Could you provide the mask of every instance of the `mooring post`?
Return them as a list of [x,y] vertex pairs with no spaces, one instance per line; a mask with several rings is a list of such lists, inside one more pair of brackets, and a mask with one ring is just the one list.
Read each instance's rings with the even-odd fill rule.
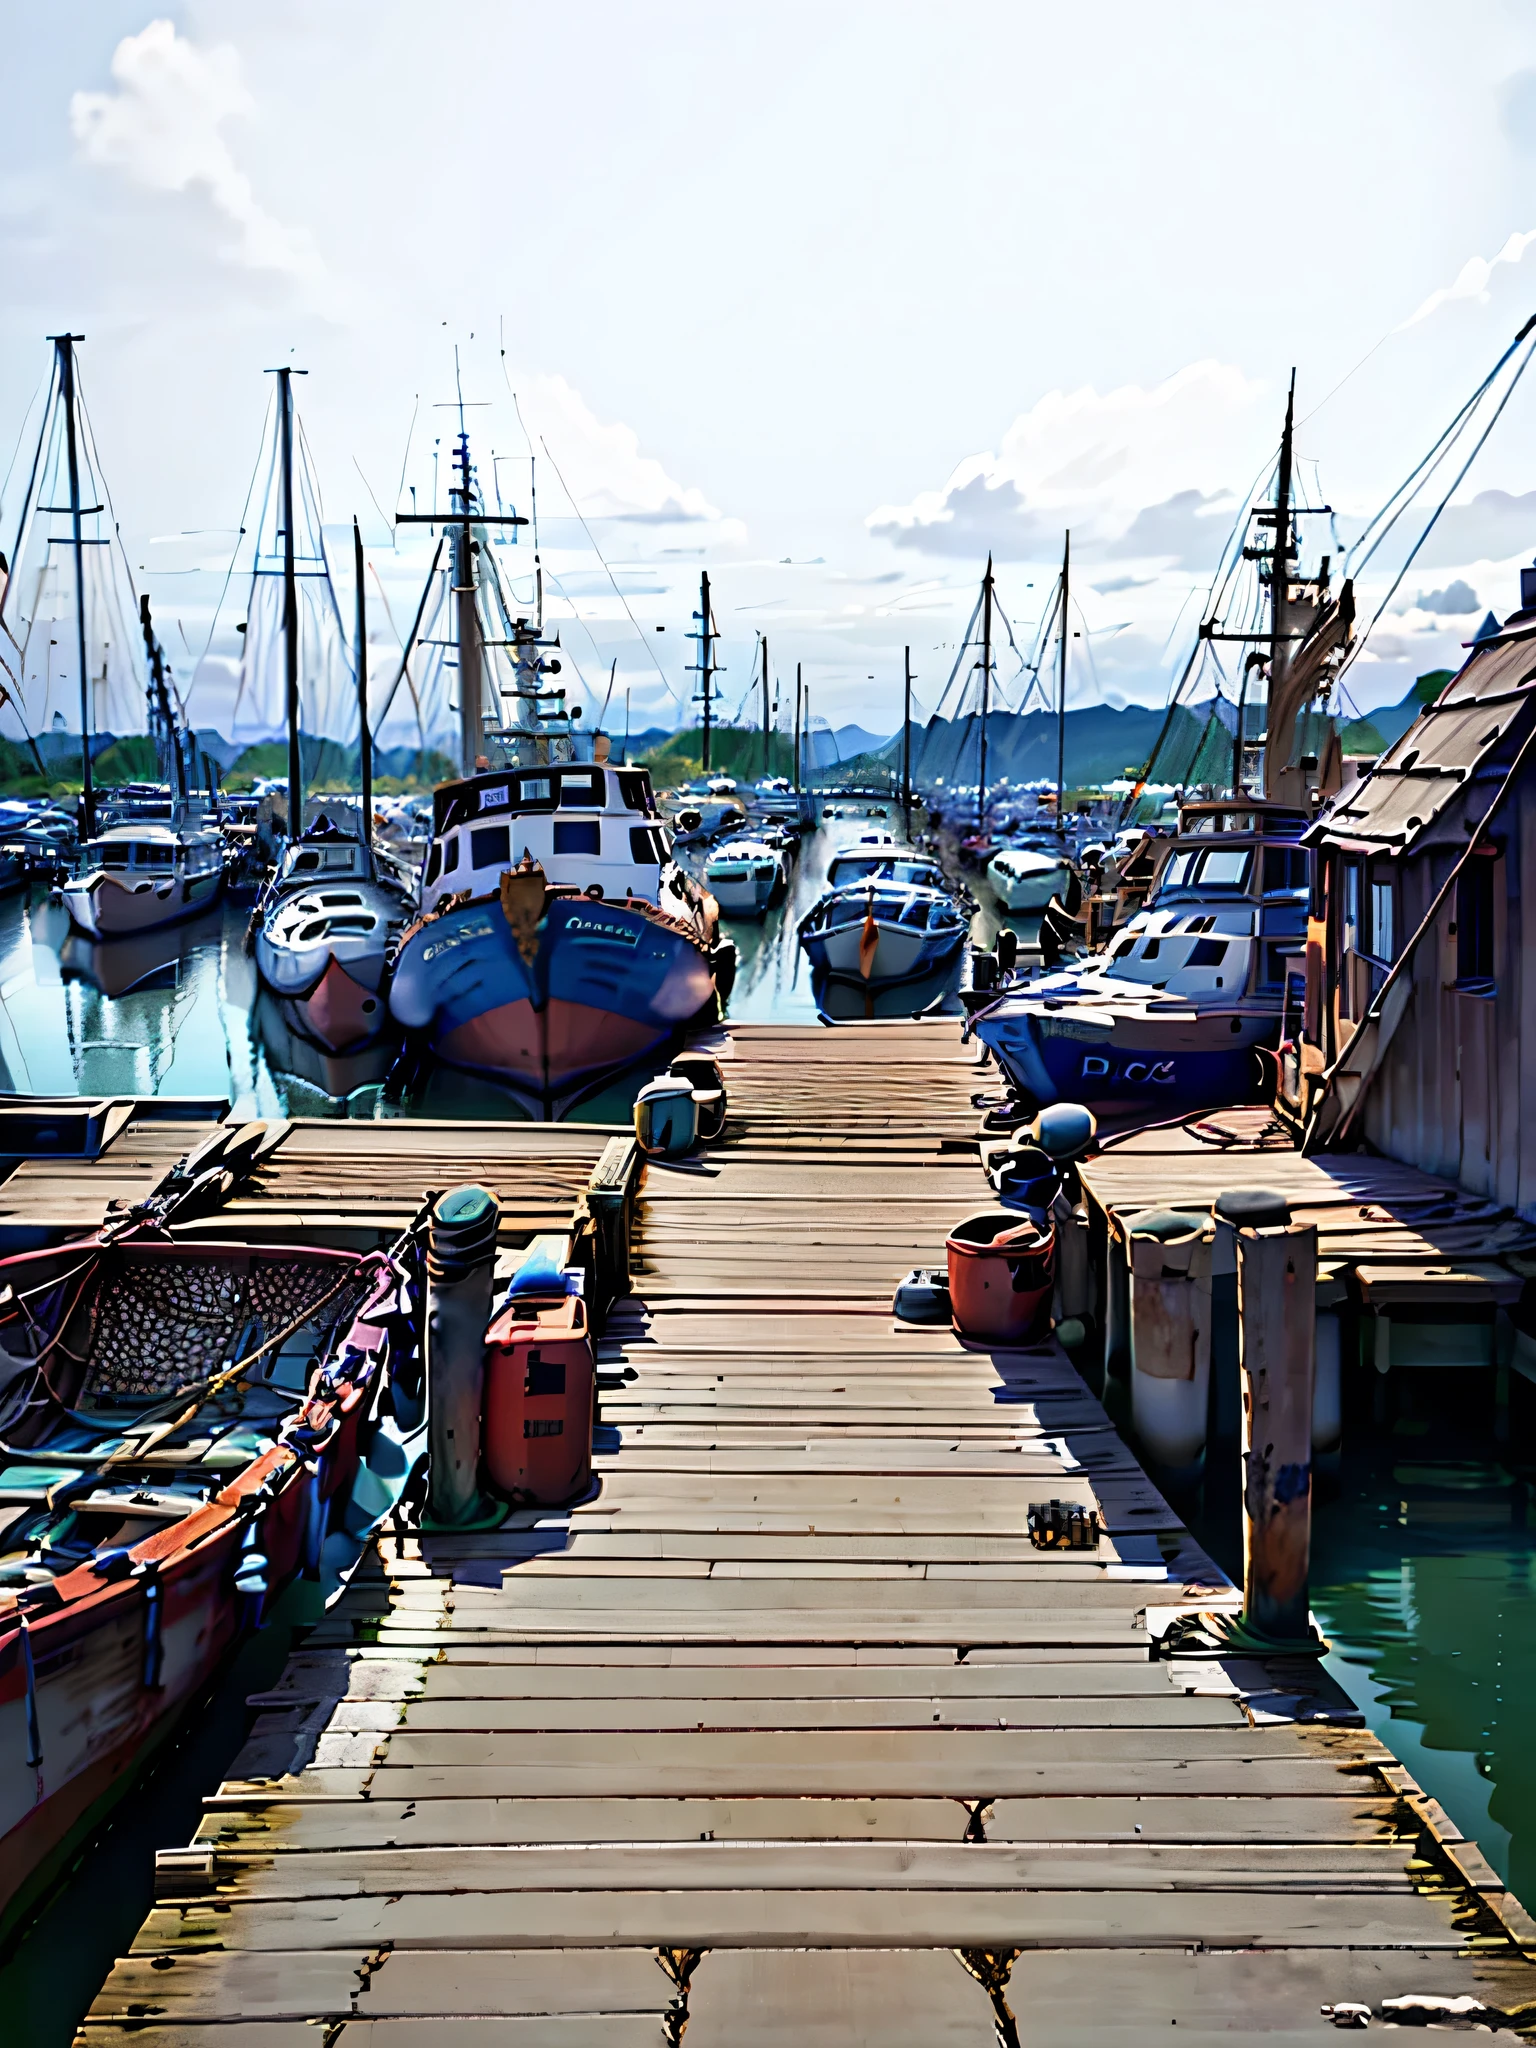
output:
[[1243,1400],[1244,1623],[1253,1632],[1278,1641],[1310,1641],[1309,1583],[1312,1419],[1315,1364],[1316,1226],[1292,1225],[1280,1228],[1240,1228],[1236,1234],[1240,1354]]
[[481,1448],[485,1334],[490,1318],[499,1214],[497,1199],[483,1187],[470,1185],[449,1192],[434,1205],[428,1229],[427,1358],[429,1424],[428,1522],[440,1528],[466,1527],[506,1511],[481,1496],[478,1482]]

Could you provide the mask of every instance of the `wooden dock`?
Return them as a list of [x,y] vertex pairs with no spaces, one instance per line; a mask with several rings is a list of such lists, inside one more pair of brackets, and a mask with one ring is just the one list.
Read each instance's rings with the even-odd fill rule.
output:
[[[1464,1998],[1533,2021],[1536,1929],[1474,1849],[1304,1665],[1152,1657],[1167,1612],[1232,1603],[1233,1594],[1132,1460],[1058,1347],[990,1355],[891,1319],[895,1280],[940,1255],[947,1225],[989,1201],[969,1139],[980,1076],[949,1024],[890,1024],[839,1030],[737,1029],[726,1140],[692,1163],[647,1169],[636,1225],[633,1298],[615,1307],[604,1343],[600,1487],[570,1512],[525,1514],[491,1537],[386,1536],[284,1673],[192,1844],[158,1858],[158,1904],[102,1989],[79,2039],[92,2048],[334,2048],[722,2048],[879,2043],[884,2048],[1131,2047],[1177,2025],[1179,2042],[1331,2040],[1323,2008],[1357,2003],[1388,2019],[1395,1999]],[[1040,1553],[1025,1535],[1028,1503],[1055,1497],[1099,1506],[1108,1532],[1097,1552]]]

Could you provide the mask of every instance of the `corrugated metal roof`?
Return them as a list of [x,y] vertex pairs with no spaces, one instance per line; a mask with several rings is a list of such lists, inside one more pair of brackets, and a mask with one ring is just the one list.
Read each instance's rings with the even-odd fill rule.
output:
[[1516,632],[1477,649],[1437,699],[1359,782],[1342,792],[1306,835],[1310,843],[1363,843],[1399,851],[1420,838],[1516,724],[1527,724],[1536,695],[1536,625],[1522,625]]

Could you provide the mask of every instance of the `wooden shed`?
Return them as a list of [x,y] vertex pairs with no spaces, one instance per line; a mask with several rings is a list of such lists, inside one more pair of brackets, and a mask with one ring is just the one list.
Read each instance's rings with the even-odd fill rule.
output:
[[1475,642],[1465,664],[1418,720],[1359,781],[1343,791],[1306,834],[1315,854],[1304,976],[1296,975],[1280,1063],[1279,1104],[1300,1122],[1307,1150],[1366,1142],[1375,1151],[1461,1185],[1527,1217],[1536,1217],[1536,953],[1525,941],[1536,934],[1536,569],[1522,574],[1522,607],[1496,632]]

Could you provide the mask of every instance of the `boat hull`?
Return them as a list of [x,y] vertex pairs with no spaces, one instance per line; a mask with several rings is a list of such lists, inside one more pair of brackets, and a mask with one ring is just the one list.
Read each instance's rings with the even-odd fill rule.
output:
[[1043,1103],[1064,1099],[1093,1106],[1120,1103],[1162,1106],[1163,1113],[1252,1099],[1261,1085],[1254,1047],[1275,1043],[1279,1018],[1261,1010],[1185,1010],[1163,1017],[1136,1010],[1114,1012],[1100,1005],[1062,1003],[1057,1007],[1006,999],[975,1019],[975,1033],[997,1058],[1013,1085]]
[[1070,883],[1072,869],[1064,862],[1052,862],[1038,870],[1025,873],[1012,873],[1000,869],[996,860],[987,868],[987,880],[1003,907],[1010,913],[1044,910],[1054,896],[1063,896]]
[[434,1054],[449,1064],[503,1080],[549,1103],[664,1048],[708,1006],[715,994],[714,976],[704,945],[677,922],[641,907],[580,897],[556,897],[549,902],[530,957],[524,957],[497,897],[461,906],[428,919],[407,935],[397,959],[390,992],[391,1013],[404,1029],[423,1035]]
[[957,951],[965,934],[959,929],[935,935],[921,929],[876,921],[876,942],[872,959],[864,949],[865,919],[803,935],[801,941],[814,971],[835,979],[879,985],[915,980],[935,970]]
[[215,871],[157,881],[146,878],[126,883],[107,870],[66,883],[61,894],[74,922],[93,938],[104,939],[140,933],[196,915],[214,905],[223,887],[223,871]]

